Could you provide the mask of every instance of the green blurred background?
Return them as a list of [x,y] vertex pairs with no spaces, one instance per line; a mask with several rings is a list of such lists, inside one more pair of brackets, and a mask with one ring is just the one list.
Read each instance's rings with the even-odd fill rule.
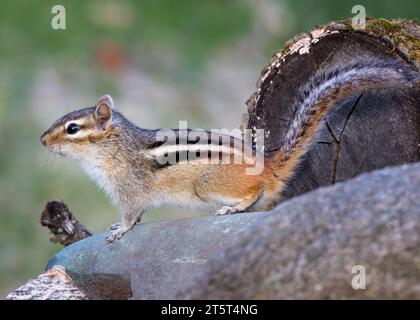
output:
[[[349,16],[353,5],[363,4],[370,16],[392,18],[418,18],[418,0],[406,1],[367,1],[359,2],[330,0],[316,1],[276,0],[206,0],[76,1],[0,0],[0,298],[30,278],[42,272],[47,260],[62,247],[48,242],[48,232],[39,225],[39,216],[47,199],[63,199],[83,224],[96,233],[118,220],[118,213],[98,188],[81,171],[76,164],[46,152],[39,143],[39,136],[55,119],[72,110],[94,104],[99,95],[110,92],[121,112],[142,127],[177,127],[179,120],[187,120],[190,127],[211,128],[234,128],[238,126],[245,109],[244,103],[253,90],[260,71],[268,62],[273,52],[282,47],[284,41],[299,32],[312,29],[314,25]],[[206,214],[172,209],[162,209],[145,213],[143,222]],[[51,8],[56,4],[63,4],[66,10],[66,30],[53,30],[51,26]]]

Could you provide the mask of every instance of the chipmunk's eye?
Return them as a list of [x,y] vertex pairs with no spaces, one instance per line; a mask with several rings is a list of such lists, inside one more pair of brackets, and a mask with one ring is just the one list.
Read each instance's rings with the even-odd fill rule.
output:
[[79,125],[75,123],[70,123],[67,127],[66,132],[71,135],[76,133],[81,129]]

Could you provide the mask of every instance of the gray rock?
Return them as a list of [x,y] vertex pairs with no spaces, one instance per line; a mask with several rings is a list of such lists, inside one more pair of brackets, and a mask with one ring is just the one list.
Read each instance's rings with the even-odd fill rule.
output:
[[[420,163],[400,167],[383,169],[331,187],[323,188],[288,201],[280,205],[271,213],[250,213],[221,217],[212,216],[200,218],[141,224],[115,244],[105,244],[105,232],[80,241],[64,249],[48,263],[47,269],[61,265],[77,286],[91,299],[104,298],[166,299],[181,298],[217,299],[372,298],[420,298]],[[366,290],[355,290],[352,286],[352,279],[358,274],[351,274],[354,266],[363,266],[366,272]]]
[[[213,256],[195,277],[195,281],[190,288],[180,293],[177,297],[183,299],[302,299],[325,298],[420,298],[420,163],[393,168],[389,168],[362,175],[352,180],[314,191],[281,204],[273,212],[261,219],[235,242],[221,252]],[[355,290],[352,286],[352,280],[360,279],[362,269],[351,269],[356,266],[362,266],[366,273],[366,289]]]
[[246,213],[232,216],[219,216],[140,224],[127,234],[118,242],[110,244],[105,243],[106,232],[82,240],[64,249],[48,262],[47,269],[51,269],[55,266],[62,266],[78,287],[91,299],[174,299],[177,291],[184,289],[189,286],[195,272],[206,263],[208,257],[224,248],[240,238],[241,233],[265,215],[265,213]]

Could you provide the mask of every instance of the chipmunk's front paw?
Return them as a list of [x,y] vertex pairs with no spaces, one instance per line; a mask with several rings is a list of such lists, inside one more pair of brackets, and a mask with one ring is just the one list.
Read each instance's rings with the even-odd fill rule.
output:
[[107,236],[105,240],[109,243],[111,243],[117,240],[120,240],[121,238],[128,230],[123,229],[120,225],[116,226],[114,225],[110,226],[114,228],[115,229],[111,229],[110,235]]
[[218,210],[217,210],[215,214],[217,215],[221,215],[234,214],[242,211],[238,209],[238,208],[226,206],[225,206]]

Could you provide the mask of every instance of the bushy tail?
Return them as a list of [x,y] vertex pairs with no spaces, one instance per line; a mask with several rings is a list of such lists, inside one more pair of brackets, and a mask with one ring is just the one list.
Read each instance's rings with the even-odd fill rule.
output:
[[313,139],[320,124],[328,112],[336,106],[343,99],[355,93],[372,88],[412,86],[415,77],[419,77],[415,72],[391,59],[381,59],[376,57],[364,56],[341,63],[340,62],[329,68],[321,68],[300,88],[298,96],[293,106],[294,114],[288,131],[285,136],[285,142],[281,149],[269,161],[270,167],[280,179],[286,180],[294,170],[299,160]]

